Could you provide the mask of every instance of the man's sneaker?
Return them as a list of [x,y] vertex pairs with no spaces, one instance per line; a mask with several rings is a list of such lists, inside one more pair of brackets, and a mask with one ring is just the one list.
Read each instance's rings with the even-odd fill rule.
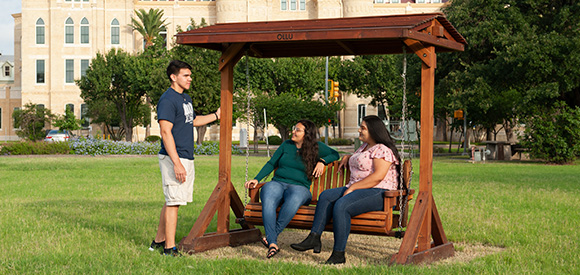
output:
[[172,256],[176,257],[177,256],[181,256],[181,254],[177,249],[176,247],[172,247],[174,248],[165,249],[164,247],[163,255]]
[[164,248],[165,245],[165,241],[160,242],[158,243],[154,241],[156,240],[153,240],[149,248],[150,251],[156,251],[154,250]]

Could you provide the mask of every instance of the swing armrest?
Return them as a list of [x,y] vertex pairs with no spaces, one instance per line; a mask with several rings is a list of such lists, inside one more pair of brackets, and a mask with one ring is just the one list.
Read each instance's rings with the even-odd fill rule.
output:
[[[400,195],[399,190],[386,190],[384,193],[384,197],[398,197]],[[415,192],[415,190],[413,189],[409,189],[408,195],[410,196],[414,194]],[[404,191],[401,193],[404,195],[407,193]]]
[[251,188],[248,189],[249,194],[250,198],[250,202],[254,203],[258,203],[259,201],[259,192],[260,188],[266,183],[258,183],[255,187]]

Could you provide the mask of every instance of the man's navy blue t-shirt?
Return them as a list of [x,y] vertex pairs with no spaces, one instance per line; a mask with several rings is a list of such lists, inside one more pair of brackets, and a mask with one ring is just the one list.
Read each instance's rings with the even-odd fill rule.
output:
[[[195,119],[196,115],[193,109],[191,97],[184,93],[179,93],[170,87],[160,98],[157,107],[157,111],[158,121],[162,120],[166,120],[174,124],[171,131],[176,145],[177,152],[179,157],[194,160],[193,120]],[[168,154],[162,141],[159,154],[168,155]]]

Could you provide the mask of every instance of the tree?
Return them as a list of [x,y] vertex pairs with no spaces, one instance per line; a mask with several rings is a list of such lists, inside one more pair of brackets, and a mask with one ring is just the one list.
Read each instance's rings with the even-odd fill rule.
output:
[[568,107],[564,102],[558,102],[552,107],[541,107],[534,116],[529,117],[526,121],[526,127],[522,142],[522,146],[530,149],[530,155],[533,157],[543,159],[549,163],[564,164],[573,162],[580,154],[580,107],[572,108]]
[[[452,2],[444,11],[467,41],[466,51],[461,53],[445,54],[439,56],[438,78],[443,80],[436,84],[436,92],[453,96],[458,104],[466,108],[475,122],[494,129],[496,124],[503,124],[508,136],[514,124],[533,115],[538,106],[552,106],[559,101],[564,101],[571,107],[580,105],[580,59],[580,54],[576,49],[580,47],[580,4],[576,1],[522,0],[507,1],[491,0],[458,0]],[[453,83],[452,85],[438,86],[442,83]]]
[[54,116],[51,114],[50,110],[32,103],[27,103],[24,108],[19,110],[14,110],[13,117],[15,121],[15,127],[20,129],[15,132],[20,137],[32,141],[38,141],[43,139],[46,135],[46,133],[43,129],[45,125],[50,123]]
[[80,129],[82,128],[81,126],[82,122],[80,119],[76,119],[76,118],[73,112],[68,108],[66,108],[65,113],[64,115],[57,116],[57,117],[54,122],[54,126],[58,127],[60,131],[61,130],[67,130],[71,131]]
[[[319,127],[329,124],[329,119],[334,119],[336,112],[342,108],[342,104],[338,103],[327,105],[319,101],[309,100],[303,100],[298,98],[290,93],[285,93],[278,95],[258,95],[253,99],[252,112],[256,114],[261,114],[266,108],[268,116],[268,122],[274,125],[278,129],[283,140],[286,140],[289,136],[291,127],[295,125],[298,120],[304,119],[308,119],[312,121]],[[258,115],[254,118],[263,122],[263,117]]]
[[146,91],[150,89],[149,83],[150,63],[147,59],[132,56],[122,50],[112,49],[105,55],[98,53],[87,70],[86,75],[76,82],[81,91],[81,96],[87,104],[99,103],[107,105],[109,103],[114,105],[119,116],[120,127],[125,130],[125,141],[132,141],[133,127],[139,125],[144,125],[149,122],[150,110],[144,96]]
[[[236,88],[234,112],[238,114],[242,119],[254,127],[254,144],[257,144],[257,128],[264,126],[263,109],[267,109],[268,123],[272,123],[279,131],[282,136],[283,140],[287,139],[291,127],[300,119],[309,119],[319,126],[329,125],[328,119],[334,119],[336,111],[342,108],[343,104],[334,104],[329,106],[317,101],[313,101],[315,94],[324,90],[324,67],[323,58],[294,58],[262,59],[256,58],[242,59],[235,68],[234,75],[234,84]],[[247,117],[247,97],[248,81],[251,92],[250,118]]]
[[134,29],[132,30],[139,32],[143,37],[145,41],[145,48],[153,45],[153,41],[159,36],[160,32],[165,31],[168,24],[165,23],[166,19],[161,20],[165,12],[160,9],[150,9],[146,12],[144,9],[134,10],[138,20],[133,17],[131,19],[132,23],[128,25]]

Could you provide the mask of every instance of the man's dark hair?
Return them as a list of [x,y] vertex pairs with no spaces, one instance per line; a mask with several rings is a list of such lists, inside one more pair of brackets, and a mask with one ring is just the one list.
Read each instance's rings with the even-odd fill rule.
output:
[[173,74],[178,75],[180,70],[183,69],[187,69],[192,70],[192,68],[188,63],[178,60],[172,60],[169,64],[166,71],[168,77],[171,82],[171,77],[169,77]]

